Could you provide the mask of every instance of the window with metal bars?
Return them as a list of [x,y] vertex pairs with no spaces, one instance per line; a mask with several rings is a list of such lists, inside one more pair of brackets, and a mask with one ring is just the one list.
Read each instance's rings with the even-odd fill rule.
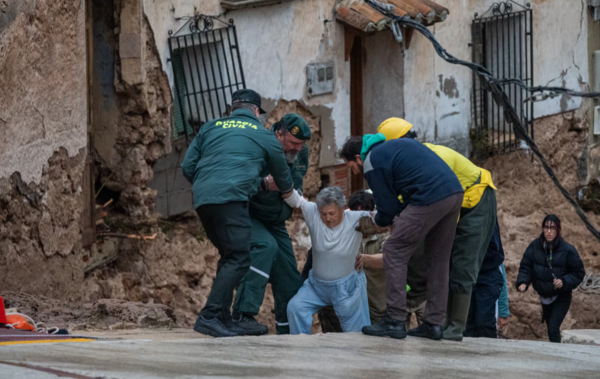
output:
[[[533,44],[532,11],[528,6],[522,6],[511,0],[494,4],[482,17],[476,14],[472,24],[472,47],[473,61],[485,67],[497,78],[515,78],[520,79],[530,86],[533,86]],[[479,158],[499,153],[506,153],[512,151],[521,143],[516,139],[511,126],[504,118],[504,110],[494,102],[492,97],[474,73],[473,82],[473,99],[471,139],[475,153]],[[515,84],[505,84],[503,88],[529,134],[533,139],[533,102],[527,100],[527,92]]]
[[174,139],[186,138],[188,144],[204,123],[224,116],[229,112],[232,95],[236,90],[245,88],[245,82],[236,30],[232,20],[224,27],[213,30],[213,23],[215,19],[208,16],[198,15],[189,21],[190,34],[171,36],[168,41],[171,57],[171,62],[175,87],[174,102]]

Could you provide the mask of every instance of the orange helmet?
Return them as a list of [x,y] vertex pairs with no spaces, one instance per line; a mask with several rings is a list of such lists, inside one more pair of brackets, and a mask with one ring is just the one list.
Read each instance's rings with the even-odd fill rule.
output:
[[6,316],[6,320],[7,320],[6,324],[11,326],[16,329],[23,330],[35,331],[34,325],[33,327],[26,318],[20,315],[16,314],[7,314]]

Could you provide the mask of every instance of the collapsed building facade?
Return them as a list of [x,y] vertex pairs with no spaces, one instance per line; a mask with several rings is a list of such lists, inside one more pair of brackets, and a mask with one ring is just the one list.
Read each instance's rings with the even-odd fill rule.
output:
[[[430,42],[412,29],[395,30],[390,20],[361,0],[218,0],[202,1],[180,0],[36,1],[0,2],[0,142],[0,266],[6,268],[0,280],[0,289],[83,301],[110,298],[167,304],[184,324],[201,308],[210,288],[218,255],[202,234],[198,222],[186,216],[192,208],[191,189],[178,168],[189,142],[205,121],[228,114],[232,91],[251,87],[262,96],[266,128],[290,111],[304,116],[313,130],[310,163],[303,192],[312,197],[324,186],[340,185],[347,194],[365,185],[360,178],[353,177],[335,154],[348,136],[376,132],[378,124],[390,117],[403,117],[412,123],[420,141],[446,145],[464,154],[482,159],[499,183],[500,224],[506,244],[508,277],[514,276],[526,239],[536,237],[538,209],[522,215],[502,187],[517,175],[506,169],[534,165],[504,120],[501,112],[468,68],[448,64],[437,56]],[[408,17],[430,27],[439,43],[454,56],[480,63],[500,78],[518,77],[530,85],[548,84],[582,90],[599,89],[594,51],[600,50],[600,26],[593,20],[597,10],[584,0],[568,6],[559,0],[497,3],[489,0],[387,0],[398,16]],[[595,102],[566,96],[526,102],[529,95],[514,85],[504,88],[536,141],[549,143],[552,162],[572,190],[598,176],[600,121],[594,113]],[[589,269],[598,272],[597,243],[579,229],[572,232],[583,239],[578,247]],[[301,222],[291,223],[300,265],[308,242]],[[527,186],[544,185],[543,193],[554,190],[538,172],[522,178]],[[269,322],[273,299],[266,299],[260,321]],[[520,335],[533,337],[524,315]],[[564,211],[575,226],[580,226],[567,207]],[[514,297],[514,301],[529,304],[525,297]],[[544,135],[549,129],[557,132],[551,138]]]

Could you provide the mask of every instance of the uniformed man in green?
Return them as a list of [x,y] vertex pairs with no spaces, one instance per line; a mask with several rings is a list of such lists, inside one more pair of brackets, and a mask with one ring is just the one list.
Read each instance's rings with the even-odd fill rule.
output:
[[[271,283],[275,304],[276,329],[278,334],[289,334],[289,326],[287,318],[287,304],[298,291],[302,283],[290,237],[287,231],[285,222],[291,217],[293,209],[286,205],[270,175],[256,181],[260,191],[250,201],[250,213],[252,224],[251,251],[251,264],[250,269],[238,287],[233,308],[234,312],[233,321],[249,335],[259,335],[268,333],[268,327],[257,322],[254,318],[258,313],[264,298],[265,288],[268,282]],[[303,179],[308,167],[309,152],[305,142],[311,138],[311,129],[304,119],[296,113],[286,115],[272,127],[271,131],[281,143],[294,184],[294,188],[302,194]]]
[[214,282],[207,300],[194,326],[194,331],[217,337],[237,336],[245,332],[232,322],[230,312],[234,290],[250,267],[251,222],[248,203],[250,198],[257,193],[257,179],[266,166],[284,198],[293,194],[293,183],[281,145],[275,136],[263,127],[258,117],[262,113],[260,96],[250,89],[237,90],[232,96],[232,112],[230,116],[205,123],[187,150],[182,167],[184,176],[192,183],[194,205],[209,238],[219,251],[220,257]]

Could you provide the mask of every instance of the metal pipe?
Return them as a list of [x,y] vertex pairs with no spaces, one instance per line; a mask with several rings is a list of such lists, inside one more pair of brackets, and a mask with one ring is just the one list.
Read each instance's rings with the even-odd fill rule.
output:
[[[224,29],[220,27],[219,31],[221,42],[222,51],[225,63],[226,71],[227,73],[228,85],[230,92],[230,96],[234,95],[233,94],[231,80],[230,73],[228,65],[228,61],[225,48],[224,45],[225,44],[222,31]],[[227,98],[226,101],[227,103]]]
[[246,88],[244,75],[243,70],[243,68],[241,60],[241,56],[238,43],[237,34],[235,27],[233,27],[234,39],[236,44],[236,48],[238,56],[240,72],[241,76],[242,84],[243,88]]
[[[207,65],[205,60],[201,35],[199,33],[199,42],[200,52],[202,59],[204,72],[208,90],[208,98],[210,106],[212,116],[211,119],[215,119],[218,117],[215,117],[216,113],[214,110],[214,107],[210,93],[210,83],[207,69]],[[208,44],[208,40],[207,38],[207,42]]]
[[[185,36],[181,38],[183,38],[185,45],[185,49],[188,62],[188,72],[190,73],[190,77],[193,91],[196,92],[194,76],[193,75],[193,67],[190,58],[189,47],[187,41],[187,36]],[[194,101],[196,109],[196,115],[200,120],[200,111],[199,107],[198,100],[195,94],[193,95],[195,101]],[[192,40],[192,50],[195,52],[193,44],[193,39]],[[188,100],[190,96],[188,92]],[[192,38],[193,38],[193,34],[192,33]],[[187,83],[187,79],[186,77],[186,81]],[[193,120],[193,115],[192,118]]]
[[[196,51],[196,47],[200,49],[202,48],[201,42],[201,40],[199,45],[196,45],[194,39],[194,34],[191,35],[194,55],[194,60],[196,64],[196,69],[198,81],[199,82],[200,92],[198,93],[194,93],[194,95],[197,102],[199,100],[198,99],[196,95],[198,94],[202,95],[203,91],[203,89],[201,75]],[[202,107],[204,111],[205,117],[204,123],[205,122],[207,122],[211,119],[209,119],[204,100],[201,95],[202,103]],[[198,114],[198,117],[200,117],[200,114]]]
[[[236,67],[236,63],[233,56],[233,52],[234,48],[232,44],[231,43],[231,37],[229,31],[231,28],[235,28],[235,26],[233,26],[227,28],[227,33],[228,41],[230,52],[232,59],[232,64],[235,80],[236,90],[240,90],[239,85]],[[238,62],[239,64],[239,60],[238,58]],[[238,57],[239,59],[239,54]]]
[[[182,120],[183,124],[184,133],[186,140],[186,145],[189,145],[189,142],[187,130],[185,118],[185,113],[183,109],[184,105],[182,100],[181,97],[181,91],[179,87],[177,79],[175,77],[176,73],[174,71],[176,70],[173,70],[174,74],[174,78],[175,90],[179,105],[180,111],[180,116]],[[173,56],[172,39],[174,37],[170,37],[168,40],[169,49],[171,58]]]
[[[219,71],[219,76],[221,83],[223,96],[224,108],[221,112],[221,116],[225,113],[227,105],[227,98],[226,94],[224,90],[224,84],[222,70],[221,63],[219,57],[218,58],[219,52],[216,43],[216,37],[215,32],[213,29],[212,33],[215,43],[214,47],[217,64]],[[218,97],[218,90],[216,90],[217,95]],[[222,40],[221,43],[222,45]]]

